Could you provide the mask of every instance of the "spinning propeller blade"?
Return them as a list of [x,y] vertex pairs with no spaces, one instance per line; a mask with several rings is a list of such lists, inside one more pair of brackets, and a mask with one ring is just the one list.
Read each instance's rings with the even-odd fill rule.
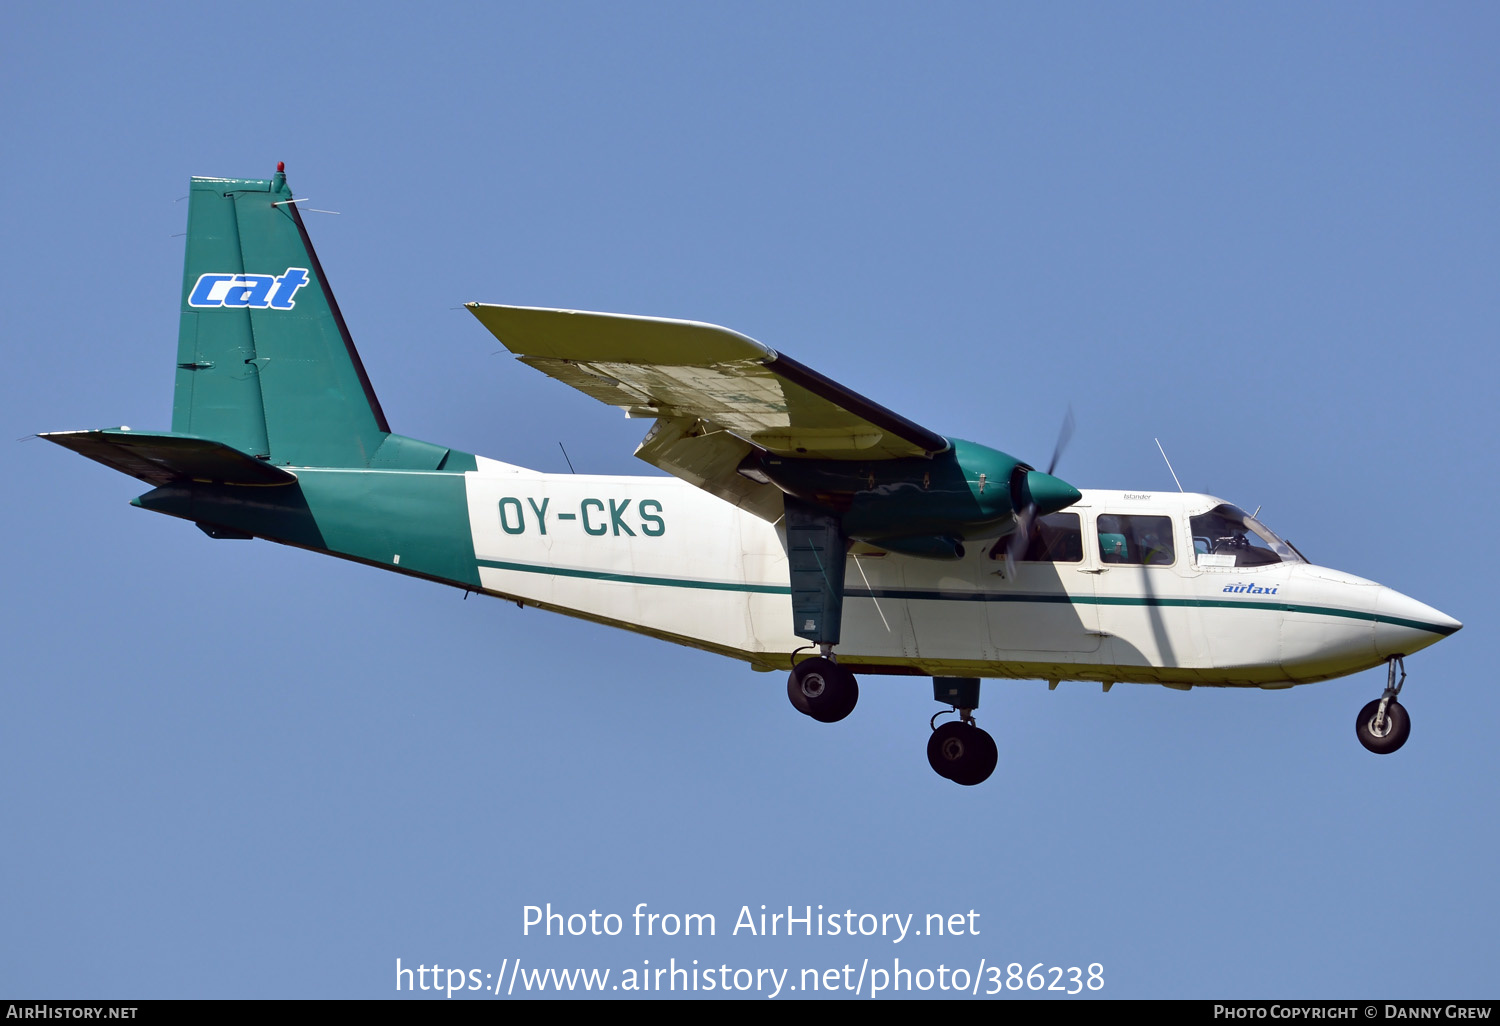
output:
[[1078,492],[1053,476],[1062,455],[1074,432],[1076,419],[1070,406],[1061,425],[1050,463],[1045,474],[1018,467],[1011,481],[1013,501],[1024,498],[1024,502],[1017,502],[1017,526],[1008,539],[1004,560],[1007,579],[1013,580],[1015,564],[1028,548],[1032,529],[1039,514],[1039,506],[1045,506],[1048,512],[1062,508],[1077,500]]
[[1070,441],[1075,429],[1075,418],[1070,405],[1067,411],[1059,432],[1058,438],[1054,448],[1054,452],[1046,472],[1049,476],[1053,474],[1059,462],[1061,455]]

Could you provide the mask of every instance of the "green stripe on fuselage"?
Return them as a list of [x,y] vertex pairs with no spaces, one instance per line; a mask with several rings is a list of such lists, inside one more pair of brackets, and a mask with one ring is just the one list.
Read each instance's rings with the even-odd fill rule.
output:
[[[1162,607],[1234,608],[1303,613],[1385,623],[1447,636],[1457,629],[1419,621],[1374,614],[1368,612],[1302,604],[1210,599],[1080,596],[1049,594],[1015,594],[973,591],[865,588],[846,588],[844,597],[920,601],[947,601]],[[790,595],[789,586],[662,577],[489,560],[480,560],[479,566],[510,571],[654,586],[765,594]]]
[[478,565],[482,567],[535,574],[655,586],[748,593],[790,595],[790,586],[765,585],[736,582],[671,578],[634,574],[599,571],[490,560],[480,560]]

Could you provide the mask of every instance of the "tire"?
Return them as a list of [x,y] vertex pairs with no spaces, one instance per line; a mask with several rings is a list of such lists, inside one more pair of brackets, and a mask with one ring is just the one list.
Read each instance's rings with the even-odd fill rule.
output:
[[977,785],[990,777],[998,763],[998,749],[992,737],[986,731],[960,721],[944,723],[932,733],[927,748],[929,763],[939,775],[965,786]]
[[1361,745],[1371,752],[1378,754],[1389,754],[1398,750],[1404,745],[1410,735],[1410,719],[1406,710],[1394,699],[1387,703],[1383,735],[1375,733],[1374,721],[1381,701],[1377,699],[1367,704],[1361,709],[1356,722],[1356,734]]
[[814,719],[826,723],[836,722],[848,716],[856,706],[858,699],[858,686],[854,675],[832,661],[822,657],[813,657],[796,664],[788,679],[788,697],[794,707]]

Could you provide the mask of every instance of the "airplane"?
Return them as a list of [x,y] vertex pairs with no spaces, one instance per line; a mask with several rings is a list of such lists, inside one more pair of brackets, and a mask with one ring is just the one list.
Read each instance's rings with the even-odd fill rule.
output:
[[790,704],[818,722],[842,721],[858,703],[858,675],[930,676],[941,710],[929,720],[928,763],[960,786],[982,783],[998,765],[997,744],[974,720],[983,677],[1145,685],[1284,689],[1387,665],[1387,687],[1357,714],[1356,737],[1369,752],[1391,754],[1408,740],[1411,719],[1399,700],[1407,656],[1461,629],[1457,619],[1377,583],[1313,564],[1253,516],[1210,494],[1076,489],[1052,474],[1071,429],[1071,415],[1046,471],[993,448],[936,433],[735,330],[687,320],[473,303],[466,308],[523,363],[651,425],[635,454],[670,477],[545,474],[391,431],[309,237],[281,163],[271,179],[192,178],[171,431],[108,429],[43,433],[42,437],[152,485],[132,505],[191,521],[213,539],[266,539],[728,656],[761,671],[787,671]]

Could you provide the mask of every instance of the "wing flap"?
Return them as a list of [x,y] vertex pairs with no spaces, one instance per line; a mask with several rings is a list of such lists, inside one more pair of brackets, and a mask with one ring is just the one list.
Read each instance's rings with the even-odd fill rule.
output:
[[637,457],[773,524],[783,515],[783,495],[775,486],[750,480],[738,473],[738,466],[752,450],[752,446],[729,432],[704,428],[701,422],[684,418],[658,419],[635,453]]

